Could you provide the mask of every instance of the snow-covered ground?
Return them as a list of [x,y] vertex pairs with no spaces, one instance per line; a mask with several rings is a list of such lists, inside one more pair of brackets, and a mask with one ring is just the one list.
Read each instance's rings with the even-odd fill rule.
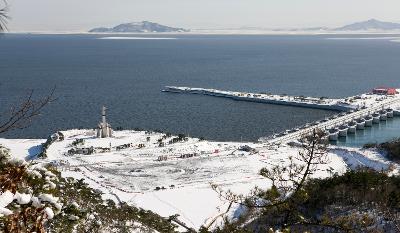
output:
[[[93,130],[70,130],[61,132],[65,135],[65,140],[53,142],[47,151],[48,158],[40,160],[40,162],[57,164],[63,175],[83,179],[93,188],[101,190],[106,198],[110,198],[117,201],[123,201],[155,212],[166,217],[176,214],[180,215],[179,219],[195,229],[214,222],[214,226],[222,222],[222,217],[215,218],[225,212],[232,217],[236,216],[240,210],[236,204],[228,210],[229,203],[225,200],[220,199],[217,193],[211,189],[211,184],[216,184],[224,190],[231,190],[237,193],[245,194],[255,187],[267,188],[271,185],[268,180],[262,178],[258,173],[261,168],[275,165],[288,163],[288,156],[294,156],[298,153],[298,149],[290,146],[270,147],[260,143],[213,142],[190,138],[184,141],[168,145],[168,141],[175,136],[169,137],[160,133],[148,133],[141,131],[117,131],[112,138],[95,138]],[[333,147],[328,154],[330,162],[326,165],[321,165],[315,177],[328,177],[332,172],[343,173],[346,169],[361,166],[367,166],[380,170],[387,170],[391,163],[376,151],[368,150]],[[10,149],[13,156],[26,159],[33,158],[40,150],[40,145],[46,140],[26,139],[0,139],[0,143]],[[84,139],[84,144],[76,147],[86,148],[95,147],[95,153],[88,155],[69,155],[67,151],[73,148],[72,143],[77,139]],[[239,150],[245,144],[256,151],[252,153]],[[130,147],[116,151],[116,147],[124,144]],[[394,164],[392,172],[399,172],[399,167]],[[159,139],[166,143],[164,147],[159,147]],[[111,148],[111,151],[102,152],[100,148]],[[189,155],[194,157],[182,158]]]

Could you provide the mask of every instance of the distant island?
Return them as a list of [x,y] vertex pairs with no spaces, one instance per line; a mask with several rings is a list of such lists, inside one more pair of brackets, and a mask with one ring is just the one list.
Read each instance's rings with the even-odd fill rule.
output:
[[358,22],[335,28],[331,27],[315,27],[293,28],[277,28],[255,27],[245,27],[231,28],[209,29],[198,29],[193,31],[201,33],[220,33],[239,34],[243,33],[248,34],[270,34],[279,33],[277,34],[286,33],[304,33],[308,34],[319,33],[329,33],[338,34],[351,32],[354,33],[377,33],[396,32],[400,32],[400,23],[387,22],[381,21],[375,19],[371,19],[366,21]]
[[134,22],[121,24],[111,28],[103,27],[95,28],[88,31],[91,33],[155,33],[176,32],[189,32],[189,30],[181,28],[176,28],[163,25],[160,24],[147,21],[143,21],[141,22]]
[[387,22],[371,19],[366,21],[358,22],[335,28],[323,27],[288,28],[275,28],[253,27],[226,28],[214,29],[196,29],[190,30],[182,28],[178,28],[167,26],[152,22],[147,21],[126,23],[120,24],[114,27],[109,28],[105,27],[100,27],[89,30],[90,33],[180,33],[189,32],[203,34],[203,33],[220,34],[218,33],[225,34],[225,33],[232,34],[248,34],[291,33],[345,33],[349,32],[360,33],[372,33],[391,32],[393,31],[400,32],[400,23]]
[[400,24],[398,23],[387,22],[381,21],[375,19],[371,19],[369,20],[350,24],[340,27],[336,28],[320,27],[309,28],[291,29],[294,31],[324,31],[333,32],[338,31],[336,32],[345,31],[367,31],[365,32],[372,31],[385,31],[400,30]]
[[367,31],[374,30],[381,31],[400,30],[400,25],[399,23],[385,22],[374,19],[369,19],[371,20],[350,24],[339,28],[333,29],[336,31]]

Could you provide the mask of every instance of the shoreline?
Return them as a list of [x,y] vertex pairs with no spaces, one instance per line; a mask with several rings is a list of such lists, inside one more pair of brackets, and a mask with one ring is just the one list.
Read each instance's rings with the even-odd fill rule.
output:
[[229,30],[194,30],[196,31],[184,32],[132,32],[122,32],[106,33],[94,32],[96,33],[81,31],[59,31],[61,32],[53,31],[15,31],[3,32],[3,34],[21,34],[44,35],[284,35],[288,36],[293,35],[343,35],[396,35],[400,36],[400,31],[339,31],[341,32],[335,31],[251,31]]

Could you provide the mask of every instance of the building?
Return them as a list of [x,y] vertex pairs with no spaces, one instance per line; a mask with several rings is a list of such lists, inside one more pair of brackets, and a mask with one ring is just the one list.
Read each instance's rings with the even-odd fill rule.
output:
[[113,130],[112,130],[111,126],[106,120],[106,108],[104,105],[102,108],[102,120],[98,125],[97,129],[96,130],[96,134],[98,138],[103,138],[112,137]]
[[69,150],[68,149],[68,154],[70,155],[81,154],[86,155],[90,155],[94,153],[94,148],[92,147],[88,147],[90,148],[73,148]]
[[379,87],[372,90],[373,94],[386,95],[394,95],[398,94],[397,90],[394,88]]

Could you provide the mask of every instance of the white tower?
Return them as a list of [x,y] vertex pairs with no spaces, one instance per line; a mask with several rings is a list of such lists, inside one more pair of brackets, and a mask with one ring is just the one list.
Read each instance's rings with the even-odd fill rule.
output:
[[106,118],[106,108],[104,105],[102,108],[102,120],[98,125],[96,132],[97,133],[97,137],[101,138],[112,137],[113,129],[112,131],[111,125],[107,123]]
[[103,125],[104,125],[108,124],[106,122],[106,108],[104,105],[102,108],[102,121]]

